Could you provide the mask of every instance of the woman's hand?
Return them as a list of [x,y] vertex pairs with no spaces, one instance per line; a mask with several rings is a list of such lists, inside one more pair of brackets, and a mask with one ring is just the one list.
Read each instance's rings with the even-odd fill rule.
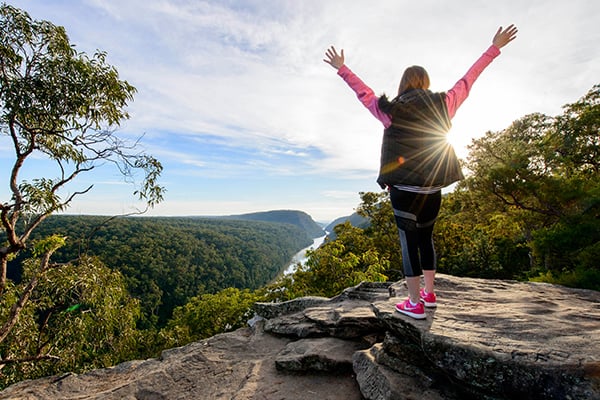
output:
[[327,58],[323,60],[325,62],[329,64],[334,68],[337,70],[337,69],[341,68],[344,64],[344,51],[342,48],[341,53],[342,54],[338,54],[334,46],[332,46],[325,53]]
[[505,46],[510,42],[516,38],[516,34],[518,31],[516,27],[512,23],[510,26],[503,30],[502,27],[499,27],[493,39],[492,44],[499,48],[499,49]]

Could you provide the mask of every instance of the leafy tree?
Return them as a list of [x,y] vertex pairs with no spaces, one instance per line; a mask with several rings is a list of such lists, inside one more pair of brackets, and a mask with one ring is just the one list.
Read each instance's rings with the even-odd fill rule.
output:
[[491,193],[504,205],[527,211],[538,217],[540,225],[551,225],[562,218],[591,210],[595,203],[589,201],[598,187],[600,140],[598,133],[600,129],[600,85],[594,87],[586,96],[576,103],[564,106],[564,115],[553,118],[540,114],[531,114],[516,121],[508,128],[499,132],[489,132],[482,138],[474,141],[470,148],[468,168],[474,173],[468,183],[468,188],[479,193]]
[[[118,362],[130,359],[136,353],[140,332],[136,330],[136,322],[140,315],[139,303],[130,297],[120,273],[112,271],[96,259],[84,257],[76,263],[53,265],[43,275],[39,274],[40,258],[30,258],[25,263],[24,279],[29,283],[34,275],[39,276],[39,280],[28,302],[24,304],[19,318],[0,346],[2,371],[0,382],[2,387],[25,378],[33,378],[68,371],[78,372],[113,365]],[[5,320],[12,304],[18,299],[24,285],[9,284],[0,300],[0,319]],[[42,258],[48,253],[42,250]]]
[[[150,207],[161,201],[164,189],[156,183],[163,167],[155,158],[135,150],[136,144],[128,144],[114,133],[122,120],[129,118],[125,108],[135,93],[135,88],[125,81],[120,80],[116,69],[106,63],[106,53],[98,52],[91,57],[78,51],[71,45],[64,29],[46,21],[34,21],[26,12],[2,3],[0,7],[0,134],[8,139],[14,152],[14,162],[6,174],[10,198],[0,202],[0,222],[5,243],[0,247],[0,292],[4,309],[0,325],[0,345],[27,343],[27,339],[17,334],[21,316],[29,315],[30,322],[37,311],[29,309],[40,305],[30,300],[38,298],[37,290],[48,276],[63,269],[54,270],[50,257],[62,244],[62,238],[54,235],[40,241],[33,260],[24,264],[31,269],[24,274],[25,280],[16,283],[7,278],[8,261],[25,248],[32,233],[51,214],[66,209],[75,197],[90,192],[92,186],[65,194],[70,184],[80,175],[91,171],[101,164],[114,163],[125,177],[133,179],[137,170],[144,172],[144,180],[134,193]],[[23,178],[24,172],[35,158],[42,158],[55,167],[44,169],[44,175],[28,180]],[[49,345],[32,350],[28,357],[22,351],[18,357],[34,360],[42,360],[60,351]],[[10,356],[15,352],[5,347],[2,356],[4,363],[15,362]]]
[[569,177],[575,175],[581,175],[597,179],[600,168],[600,85],[595,85],[590,91],[577,102],[565,105],[563,109],[563,115],[557,116],[548,140],[550,148],[554,151],[550,154],[559,160],[565,173]]
[[388,192],[384,191],[379,193],[369,192],[363,192],[359,193],[361,202],[357,208],[357,214],[368,219],[369,223],[365,230],[365,234],[371,238],[377,252],[383,258],[387,260],[389,267],[383,272],[390,280],[397,280],[403,277],[402,260],[402,254],[399,240],[398,231]]
[[600,179],[598,158],[600,150],[600,85],[596,85],[576,103],[565,105],[563,114],[554,118],[539,114],[528,115],[515,122],[508,128],[499,132],[489,132],[483,137],[473,142],[470,151],[468,167],[473,173],[462,186],[480,203],[485,203],[487,217],[496,213],[505,213],[508,219],[520,225],[532,257],[532,274],[536,271],[572,275],[573,270],[598,269],[597,262],[593,261],[598,254],[598,243],[600,239]]
[[459,188],[452,193],[444,195],[441,209],[434,232],[434,238],[438,260],[438,271],[454,275],[486,278],[507,279],[523,278],[525,272],[530,269],[529,249],[523,234],[523,227],[519,220],[503,210],[490,209],[486,204],[485,197],[479,196],[473,196],[471,192]]
[[160,333],[161,348],[179,346],[224,332],[234,330],[245,325],[252,315],[252,305],[263,298],[259,291],[253,292],[247,289],[227,288],[213,294],[206,294],[191,298],[189,302],[183,306],[176,308],[173,313],[173,317]]

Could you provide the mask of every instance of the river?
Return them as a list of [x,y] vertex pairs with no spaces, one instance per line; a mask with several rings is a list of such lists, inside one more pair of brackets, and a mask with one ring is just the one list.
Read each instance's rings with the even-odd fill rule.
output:
[[324,241],[328,234],[327,232],[324,236],[313,239],[313,244],[301,250],[294,255],[289,264],[284,271],[283,274],[286,275],[292,274],[295,270],[298,263],[304,264],[307,260],[306,255],[307,250],[315,249],[319,247]]

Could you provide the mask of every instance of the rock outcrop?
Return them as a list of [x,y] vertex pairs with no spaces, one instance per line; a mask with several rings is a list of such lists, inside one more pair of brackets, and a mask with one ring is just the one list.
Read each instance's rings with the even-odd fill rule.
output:
[[131,362],[81,375],[71,374],[18,383],[0,392],[0,399],[315,399],[323,400],[396,399],[497,399],[600,399],[600,292],[571,289],[555,285],[461,278],[438,274],[436,285],[438,308],[428,310],[427,319],[419,321],[403,316],[394,310],[394,304],[407,295],[403,281],[393,284],[363,283],[333,298],[308,297],[283,303],[258,303],[253,326],[164,352],[160,358]]

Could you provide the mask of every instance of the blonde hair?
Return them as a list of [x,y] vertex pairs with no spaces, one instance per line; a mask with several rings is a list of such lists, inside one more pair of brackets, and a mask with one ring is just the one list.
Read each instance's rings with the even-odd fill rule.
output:
[[399,95],[409,90],[414,89],[428,89],[430,85],[430,80],[428,74],[424,68],[420,66],[412,66],[407,68],[404,72],[399,85],[398,94]]

